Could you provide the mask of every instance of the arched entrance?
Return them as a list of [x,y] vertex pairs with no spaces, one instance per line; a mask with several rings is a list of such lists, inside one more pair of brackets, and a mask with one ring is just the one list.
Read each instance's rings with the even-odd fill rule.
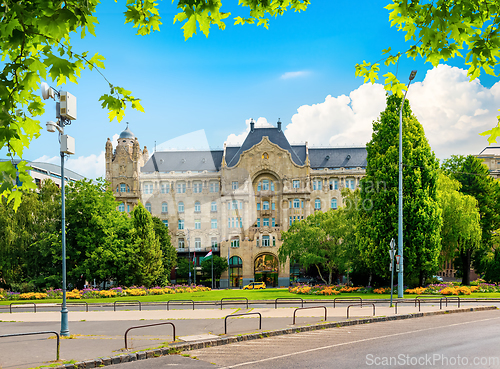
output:
[[278,260],[275,255],[269,254],[262,254],[255,259],[254,266],[254,281],[259,282],[264,281],[268,287],[278,287],[278,272],[279,274],[278,265]]
[[230,283],[230,287],[240,287],[242,284],[242,260],[239,256],[234,256],[229,259],[229,265]]

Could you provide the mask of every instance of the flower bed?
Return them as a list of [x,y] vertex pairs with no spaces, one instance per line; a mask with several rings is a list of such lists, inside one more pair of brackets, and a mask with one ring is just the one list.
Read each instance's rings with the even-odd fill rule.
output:
[[[83,299],[106,298],[133,296],[162,295],[169,294],[212,291],[210,287],[196,286],[177,285],[175,286],[146,288],[147,287],[131,287],[127,288],[119,287],[114,287],[107,290],[103,290],[88,288],[81,290],[75,289],[66,292],[67,299]],[[16,292],[4,291],[0,295],[0,300],[21,300],[62,299],[62,289],[51,289],[43,293],[33,292],[20,294]]]

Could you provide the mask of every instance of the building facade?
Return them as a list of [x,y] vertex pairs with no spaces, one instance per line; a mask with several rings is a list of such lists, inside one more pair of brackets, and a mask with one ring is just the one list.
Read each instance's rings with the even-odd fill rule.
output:
[[500,178],[500,146],[490,146],[482,150],[480,154],[475,156],[480,159],[481,159],[488,168],[492,177],[496,179]]
[[288,286],[292,277],[298,274],[297,268],[288,264],[280,265],[277,256],[281,242],[281,232],[287,230],[294,221],[303,219],[315,211],[324,211],[342,206],[341,190],[345,187],[356,189],[365,173],[367,152],[365,148],[309,148],[307,144],[291,146],[281,129],[281,123],[272,128],[257,128],[252,121],[249,133],[241,146],[233,147],[225,146],[223,150],[191,151],[158,151],[149,156],[146,148],[140,150],[138,140],[127,128],[120,136],[117,147],[114,151],[110,139],[106,144],[106,179],[110,182],[116,197],[121,203],[118,209],[129,212],[139,200],[154,216],[158,216],[169,228],[173,243],[179,254],[193,253],[197,265],[211,248],[215,253],[228,258],[230,269],[221,276],[221,287],[239,287],[252,281],[265,281],[268,286]]

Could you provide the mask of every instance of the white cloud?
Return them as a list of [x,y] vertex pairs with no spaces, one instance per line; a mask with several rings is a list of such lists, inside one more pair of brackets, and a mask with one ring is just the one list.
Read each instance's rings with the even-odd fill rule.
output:
[[[437,157],[444,159],[454,154],[477,154],[488,144],[487,139],[478,134],[496,125],[497,110],[500,106],[500,81],[490,88],[483,87],[478,79],[470,83],[465,70],[445,65],[429,70],[422,82],[416,82],[411,85],[408,95],[413,112],[423,126],[428,140]],[[308,141],[311,146],[364,145],[371,139],[373,121],[377,119],[386,106],[385,90],[381,84],[364,84],[349,94],[336,97],[327,96],[324,102],[299,107],[284,131],[290,142],[295,143]]]
[[[229,146],[237,146],[242,145],[242,144],[250,131],[250,123],[253,119],[248,119],[245,121],[246,125],[246,129],[241,133],[237,135],[235,134],[230,134],[227,138],[225,143]],[[258,128],[269,128],[274,127],[272,124],[268,123],[266,118],[262,117],[259,117],[255,123],[255,127]]]
[[385,92],[383,86],[379,84],[364,84],[349,94],[349,96],[343,95],[337,97],[327,96],[324,102],[312,105],[304,105],[298,108],[297,113],[291,118],[292,122],[286,126],[285,134],[290,142],[298,143],[307,141],[311,145],[364,145],[371,139],[372,121],[376,119],[385,107]]
[[162,143],[157,146],[156,150],[159,151],[184,150],[209,150],[209,146],[207,138],[204,130],[203,129],[183,135],[177,137]]
[[[93,154],[89,156],[82,156],[75,158],[71,157],[65,161],[65,168],[69,169],[77,173],[90,179],[94,179],[105,176],[105,152],[101,150],[101,153],[97,156]],[[50,157],[45,155],[33,161],[39,162],[43,162],[50,163],[58,165],[60,164],[60,156]]]
[[292,72],[287,72],[280,76],[282,77],[279,78],[284,79],[288,79],[302,77],[306,76],[310,73],[307,71],[294,71]]

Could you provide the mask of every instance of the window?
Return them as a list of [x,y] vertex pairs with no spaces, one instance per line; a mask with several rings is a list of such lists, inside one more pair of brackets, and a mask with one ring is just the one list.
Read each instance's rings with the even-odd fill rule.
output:
[[273,235],[273,242],[272,246],[276,246],[276,239]]
[[313,190],[321,190],[322,188],[322,181],[320,180],[314,180],[313,183]]
[[183,202],[179,202],[178,205],[178,211],[179,213],[183,213],[184,211],[184,206]]
[[130,205],[127,205],[127,212],[130,213]]
[[239,201],[239,209],[242,210],[243,208],[243,202],[241,201]]
[[153,192],[153,184],[144,184],[144,194],[152,194]]
[[293,202],[293,207],[296,208],[300,208],[300,200],[298,199],[294,199]]
[[179,182],[181,183],[177,183],[177,193],[185,193],[186,191],[186,183],[184,182]]
[[124,183],[120,184],[120,192],[126,192],[126,186],[127,188],[126,184],[122,184]]
[[214,200],[211,204],[211,211],[213,212],[217,212],[217,204]]
[[332,198],[331,203],[331,209],[337,209],[337,200],[336,198]]
[[242,228],[243,228],[242,219],[243,218],[239,218],[239,227]]
[[201,251],[201,238],[195,238],[195,251]]
[[210,182],[210,191],[211,193],[215,193],[218,192],[219,186],[218,182]]
[[125,206],[122,202],[118,207],[118,211],[123,212],[125,211]]
[[232,200],[232,208],[233,210],[237,210],[238,208],[238,201],[236,200]]
[[162,220],[163,224],[167,227],[168,227],[168,220]]
[[332,190],[338,190],[338,180],[330,179],[329,184],[329,189]]
[[217,239],[215,238],[211,238],[211,246],[213,251],[217,251],[218,246]]
[[271,191],[275,192],[274,191],[275,189],[274,185],[274,183],[272,180],[271,182]]
[[161,183],[161,192],[162,194],[169,193],[170,189],[170,184],[168,183]]
[[275,210],[275,204],[273,201],[272,206],[272,210]]
[[150,203],[146,203],[145,207],[147,211],[151,213],[151,204]]
[[201,220],[198,219],[194,221],[195,229],[201,229]]
[[300,180],[293,180],[293,188],[296,189],[300,188]]
[[232,248],[236,248],[239,247],[239,238],[234,238],[236,239],[231,239],[231,246]]
[[258,211],[261,210],[261,203],[257,203],[257,209]]
[[320,199],[316,199],[315,202],[315,207],[314,205],[315,210],[317,210],[321,209],[321,201]]
[[263,218],[263,226],[265,227],[269,227],[269,218]]
[[263,210],[269,210],[269,203],[268,201],[264,201],[263,204]]
[[162,213],[168,213],[168,204],[165,202],[163,202],[162,205]]
[[195,202],[195,207],[194,211],[197,212],[201,212],[201,206],[200,202],[196,201],[198,202]]
[[352,190],[356,189],[355,188],[355,180],[353,179],[348,180],[350,179],[346,180],[346,188],[348,188]]
[[261,190],[261,188],[262,186],[260,181],[257,186],[257,191],[260,192]]
[[260,218],[257,218],[257,222],[255,223],[257,223],[257,227],[260,227]]
[[292,218],[290,215],[289,220],[289,226],[293,225],[292,224]]
[[211,229],[217,229],[217,219],[211,219]]
[[238,188],[238,181],[233,181],[232,184],[232,190],[237,190]]
[[269,247],[270,245],[270,236],[268,235],[264,235],[262,238],[262,247]]
[[292,206],[292,202],[293,201],[289,200],[289,207],[291,210]]
[[202,182],[194,182],[193,185],[193,193],[201,193],[202,191]]
[[262,191],[268,191],[269,189],[269,180],[263,180],[262,183]]
[[184,249],[185,245],[184,239],[183,238],[179,238],[178,241],[178,248],[180,249]]
[[275,218],[272,218],[272,227],[275,227]]
[[178,228],[179,230],[183,230],[184,228],[184,219],[179,219],[178,222]]

